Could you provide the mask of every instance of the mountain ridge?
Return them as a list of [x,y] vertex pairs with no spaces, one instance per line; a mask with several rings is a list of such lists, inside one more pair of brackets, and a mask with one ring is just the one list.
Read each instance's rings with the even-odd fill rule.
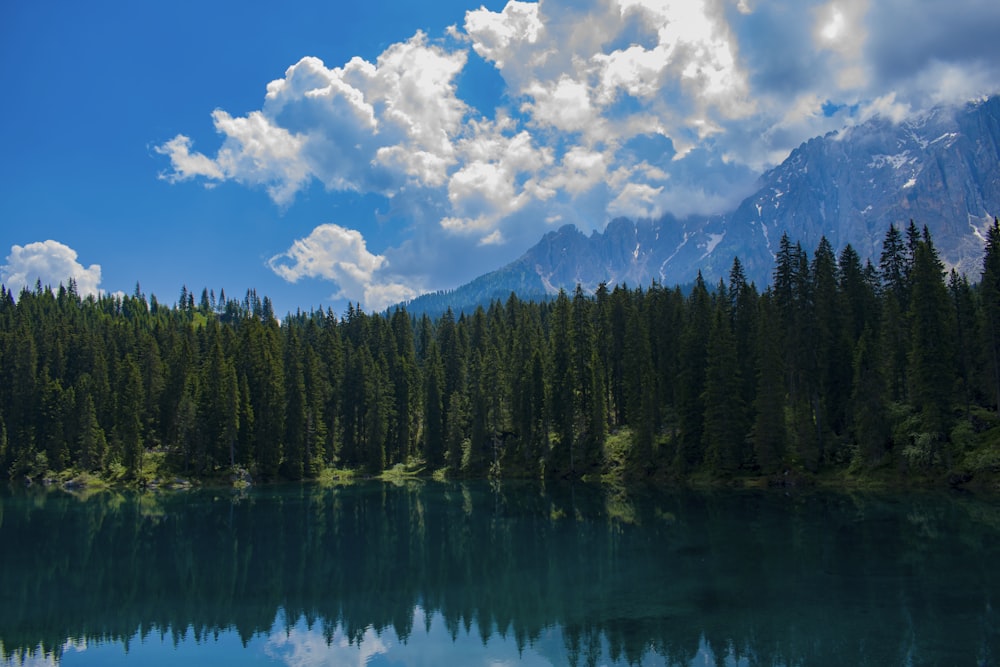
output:
[[911,220],[928,229],[945,264],[973,275],[982,256],[986,230],[1000,210],[1000,96],[996,95],[956,107],[938,107],[898,123],[881,116],[805,141],[780,164],[760,175],[757,189],[728,214],[678,218],[668,212],[657,219],[611,219],[603,230],[586,235],[571,224],[548,232],[518,259],[451,291],[418,297],[405,305],[412,312],[444,312],[444,305],[460,311],[517,293],[520,298],[542,298],[580,285],[590,293],[601,283],[645,286],[654,281],[669,285],[691,283],[699,272],[711,283],[725,276],[738,255],[748,278],[762,285],[769,284],[777,242],[783,234],[810,250],[825,236],[837,251],[850,243],[863,259],[877,263],[882,239],[890,224],[904,226]]

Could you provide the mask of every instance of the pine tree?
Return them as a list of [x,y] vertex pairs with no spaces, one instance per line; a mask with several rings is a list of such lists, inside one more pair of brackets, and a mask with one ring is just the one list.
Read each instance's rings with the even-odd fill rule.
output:
[[487,374],[483,357],[478,347],[482,341],[475,341],[469,368],[469,378],[467,390],[469,419],[469,438],[465,462],[465,472],[470,475],[477,476],[481,475],[487,468],[487,449],[490,438],[490,431],[488,423],[488,403],[486,394],[489,390],[486,381]]
[[432,470],[439,468],[445,463],[445,438],[442,403],[443,379],[442,365],[436,342],[430,339],[430,349],[424,367],[424,394],[423,407],[424,411],[423,448],[423,454],[427,464]]
[[929,237],[916,243],[912,274],[912,295],[908,316],[911,326],[908,378],[910,396],[915,408],[920,412],[925,430],[942,440],[950,430],[951,394],[954,383],[953,349],[951,344],[952,318],[951,306],[943,276],[943,267]]
[[982,298],[985,328],[986,356],[992,372],[992,398],[995,409],[1000,413],[1000,219],[996,218],[988,231],[980,287]]
[[581,287],[577,284],[572,303],[573,335],[573,375],[576,381],[576,414],[579,425],[575,428],[574,443],[576,450],[572,457],[576,470],[584,474],[599,466],[603,458],[602,452],[606,433],[602,370],[599,366],[599,359],[595,348],[593,302],[584,295]]
[[844,328],[851,346],[857,343],[866,327],[870,327],[874,330],[877,322],[876,295],[867,283],[859,255],[849,243],[842,251],[838,259],[838,277],[841,300],[840,308],[844,322]]
[[[713,469],[726,473],[734,472],[742,466],[744,455],[743,448],[747,427],[744,417],[745,411],[740,390],[742,383],[737,356],[736,343],[731,324],[730,305],[725,299],[718,297],[707,344],[704,391],[701,399],[705,407],[702,433],[706,459]],[[720,284],[720,294],[725,290]]]
[[857,458],[860,463],[871,466],[879,465],[887,450],[890,438],[886,407],[886,398],[887,394],[878,336],[873,333],[870,327],[866,327],[857,346],[853,366],[853,385],[850,403],[849,418],[850,429],[858,448]]
[[285,433],[285,392],[284,369],[279,330],[274,319],[263,323],[259,318],[246,322],[250,342],[247,348],[247,375],[251,393],[250,403],[255,417],[254,450],[254,458],[257,464],[257,472],[264,480],[277,478],[283,454],[283,440]]
[[601,336],[607,336],[608,357],[606,366],[609,376],[610,411],[613,425],[622,426],[627,424],[624,374],[626,339],[626,326],[631,297],[628,289],[623,286],[616,286],[609,297],[606,318],[607,324]]
[[306,470],[307,430],[307,405],[302,346],[296,326],[289,325],[285,330],[284,355],[285,404],[284,409],[285,420],[284,447],[284,455],[281,465],[281,472],[284,477],[294,480],[302,479]]
[[138,479],[142,468],[144,450],[142,424],[143,384],[138,365],[134,357],[130,356],[124,360],[122,371],[123,379],[118,410],[118,434],[123,448],[122,455],[122,462],[130,479]]
[[705,408],[703,395],[704,391],[707,345],[712,319],[711,299],[700,271],[687,304],[687,320],[681,335],[679,356],[681,361],[677,390],[678,418],[679,430],[675,463],[680,471],[685,471],[700,464],[703,457],[702,445]]
[[305,385],[305,448],[303,460],[303,473],[305,477],[314,478],[319,474],[326,459],[325,449],[328,438],[327,425],[324,419],[324,407],[328,401],[329,385],[324,381],[325,373],[321,359],[312,343],[306,345],[303,369]]
[[469,414],[468,403],[464,394],[456,390],[452,394],[448,403],[451,411],[447,425],[446,442],[446,456],[448,468],[456,472],[462,469],[464,450],[467,443]]
[[964,410],[966,418],[970,418],[974,389],[974,378],[979,336],[977,335],[976,308],[971,287],[966,276],[960,275],[952,268],[949,276],[948,287],[954,314],[953,320],[955,327],[953,336],[957,374],[960,384],[960,394],[964,400]]
[[361,353],[365,379],[363,399],[364,410],[362,440],[361,444],[364,466],[369,473],[380,473],[386,466],[386,444],[390,423],[393,418],[392,409],[392,393],[388,376],[387,363],[382,355],[374,360],[368,349],[363,347]]
[[[97,471],[103,467],[103,460],[107,447],[105,434],[98,422],[93,399],[89,392],[83,392],[78,413],[80,421],[78,432],[79,465],[86,471]],[[86,386],[86,379],[77,386]]]
[[748,284],[738,256],[734,261],[730,272],[728,293],[730,300],[730,310],[736,346],[736,353],[741,378],[740,397],[746,411],[744,418],[748,422],[752,420],[752,409],[756,392],[756,340],[759,296],[754,285]]
[[906,356],[908,348],[908,325],[906,318],[909,303],[910,281],[910,260],[900,232],[894,226],[890,226],[884,239],[880,262],[880,273],[883,295],[882,329],[882,349],[888,353],[884,356],[885,372],[891,399],[895,401],[903,401],[907,399],[906,368],[907,364]]
[[394,418],[390,428],[390,441],[391,459],[397,462],[404,462],[415,452],[417,440],[420,410],[420,389],[413,331],[409,317],[404,309],[396,309],[391,318],[391,329],[394,346],[390,360],[390,378],[394,391]]
[[573,363],[575,353],[572,328],[572,305],[565,291],[560,290],[553,312],[550,336],[550,350],[553,365],[549,403],[550,416],[555,433],[556,441],[548,467],[562,474],[576,475],[576,447],[574,442],[576,417],[575,412],[575,389],[577,385]]
[[582,451],[583,467],[584,471],[599,470],[604,462],[604,454],[607,431],[607,414],[603,389],[602,375],[597,350],[591,347],[590,361],[587,370],[589,378],[589,403],[585,406],[587,410],[585,414],[586,424],[582,440],[584,444]]
[[759,309],[757,342],[758,346],[756,381],[755,416],[752,432],[754,454],[757,464],[763,473],[770,474],[777,471],[785,455],[787,436],[785,415],[786,397],[784,358],[781,347],[781,322],[771,292],[767,291],[761,297]]
[[655,422],[655,407],[656,399],[653,391],[652,358],[647,327],[642,313],[637,305],[633,304],[629,309],[626,327],[626,341],[624,371],[626,411],[628,423],[632,431],[632,447],[629,464],[633,471],[640,474],[648,474],[652,472],[654,439],[659,426]]
[[822,237],[815,253],[811,269],[813,309],[815,321],[815,364],[817,379],[815,384],[817,431],[821,456],[832,461],[844,458],[832,436],[843,431],[846,417],[845,408],[850,395],[852,378],[851,367],[852,360],[844,324],[844,314],[838,282],[838,269],[833,249],[826,238]]

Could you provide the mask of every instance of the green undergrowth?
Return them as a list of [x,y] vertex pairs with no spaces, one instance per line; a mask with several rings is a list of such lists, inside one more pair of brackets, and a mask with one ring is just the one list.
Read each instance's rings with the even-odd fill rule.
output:
[[[960,488],[1000,494],[1000,420],[995,413],[983,410],[972,413],[953,427],[949,439],[953,444],[946,459],[940,456],[930,465],[916,465],[902,448],[889,451],[876,463],[854,460],[840,468],[828,468],[817,474],[804,469],[794,461],[770,475],[747,469],[722,474],[705,463],[683,473],[673,469],[669,455],[671,444],[668,436],[662,436],[654,446],[654,457],[659,460],[656,470],[634,461],[633,432],[627,427],[610,432],[605,441],[603,466],[583,477],[583,481],[619,490],[651,483],[662,488],[818,488],[865,491],[923,488]],[[252,472],[240,467],[219,469],[211,475],[191,477],[179,472],[166,451],[157,448],[144,451],[138,475],[131,475],[119,462],[112,462],[99,472],[72,468],[57,472],[47,470],[44,454],[20,468],[20,476],[10,476],[15,481],[65,489],[79,496],[118,488],[163,489],[183,489],[195,486],[245,488],[261,482]],[[470,477],[446,467],[435,469],[418,457],[375,474],[334,467],[323,468],[315,478],[306,481],[324,486],[346,485],[362,479],[374,479],[397,484],[423,479],[439,481]],[[533,478],[530,472],[505,466],[502,462],[489,473],[489,479]]]

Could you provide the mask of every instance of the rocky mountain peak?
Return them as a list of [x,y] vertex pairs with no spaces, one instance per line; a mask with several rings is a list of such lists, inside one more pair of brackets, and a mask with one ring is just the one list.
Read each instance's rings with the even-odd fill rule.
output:
[[[611,219],[603,231],[586,236],[571,224],[547,234],[519,260],[470,284],[492,284],[501,299],[512,291],[551,294],[580,285],[592,292],[602,281],[609,284],[648,285],[654,280],[667,285],[690,283],[700,270],[709,284],[727,276],[734,257],[739,256],[748,277],[761,285],[770,282],[777,241],[786,233],[810,252],[824,235],[837,251],[850,243],[864,260],[878,261],[882,240],[889,225],[906,226],[911,219],[929,229],[943,262],[977,279],[987,227],[1000,212],[1000,95],[956,107],[942,107],[900,122],[880,117],[804,142],[783,162],[761,176],[758,189],[729,214],[678,219],[670,214],[654,220]],[[471,295],[464,286],[454,292],[456,304],[468,303]]]

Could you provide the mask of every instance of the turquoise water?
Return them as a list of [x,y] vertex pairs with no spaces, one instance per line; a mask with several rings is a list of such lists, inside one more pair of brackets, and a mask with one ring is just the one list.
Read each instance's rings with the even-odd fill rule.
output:
[[83,499],[58,490],[0,488],[0,664],[9,665],[499,665],[1000,665],[1000,501],[947,494],[886,495],[758,492],[614,492],[587,486],[416,482],[399,486],[372,482],[336,488],[275,486],[241,493],[204,490],[139,494],[102,493]]

